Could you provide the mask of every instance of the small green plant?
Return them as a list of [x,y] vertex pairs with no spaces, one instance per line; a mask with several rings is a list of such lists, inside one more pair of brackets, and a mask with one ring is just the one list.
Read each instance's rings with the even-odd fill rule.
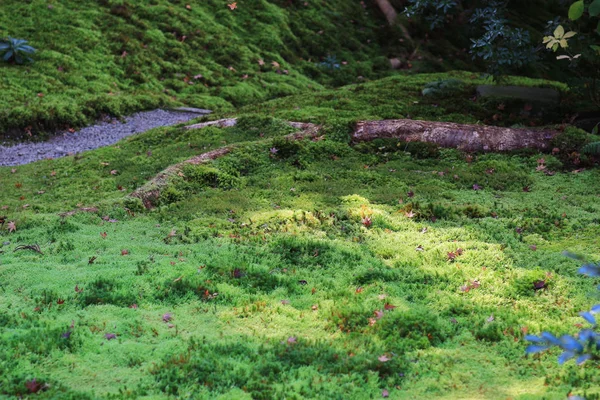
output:
[[22,64],[26,61],[33,62],[33,59],[27,55],[35,53],[36,49],[29,45],[27,40],[8,37],[6,40],[0,41],[0,53],[2,53],[2,57],[5,62],[13,62],[17,64]]

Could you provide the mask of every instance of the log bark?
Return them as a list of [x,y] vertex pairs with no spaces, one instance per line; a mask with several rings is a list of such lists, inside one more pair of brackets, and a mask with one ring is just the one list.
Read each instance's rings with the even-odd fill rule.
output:
[[364,121],[357,123],[356,128],[352,136],[352,141],[356,142],[367,141],[380,138],[393,138],[405,141],[417,141],[435,143],[441,147],[454,148],[470,152],[474,151],[499,152],[530,148],[545,150],[550,147],[550,142],[559,132],[547,129],[539,130],[508,128],[479,125],[468,125],[452,123],[424,121],[403,119],[399,120]]

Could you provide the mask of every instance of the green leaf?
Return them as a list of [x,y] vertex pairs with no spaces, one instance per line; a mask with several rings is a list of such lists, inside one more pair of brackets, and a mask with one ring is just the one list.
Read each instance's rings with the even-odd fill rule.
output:
[[595,51],[599,54],[600,54],[600,46],[596,45],[590,45],[590,48]]
[[599,134],[598,133],[599,128],[600,124],[598,124],[593,128],[591,133],[595,135]]
[[570,20],[575,20],[580,19],[584,12],[584,1],[582,0],[578,0],[580,1],[577,1],[571,5],[568,12],[568,16]]
[[590,4],[589,9],[589,14],[593,17],[600,15],[600,0],[595,0]]

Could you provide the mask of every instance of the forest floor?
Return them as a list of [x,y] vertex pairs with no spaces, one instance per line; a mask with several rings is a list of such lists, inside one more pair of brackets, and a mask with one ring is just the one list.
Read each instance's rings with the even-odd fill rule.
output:
[[[513,105],[473,99],[474,86],[485,81],[471,73],[397,76],[377,81],[275,100],[237,109],[237,127],[185,130],[181,126],[157,128],[97,150],[16,167],[0,167],[0,213],[3,217],[0,238],[0,394],[8,396],[72,399],[92,398],[353,399],[375,398],[508,399],[563,399],[569,393],[600,394],[597,370],[591,366],[557,365],[555,353],[525,357],[523,335],[543,332],[574,333],[583,322],[578,313],[592,305],[596,282],[577,274],[579,263],[560,254],[566,250],[599,260],[600,206],[599,171],[572,157],[572,150],[590,138],[577,128],[554,126],[565,131],[555,142],[556,155],[529,151],[507,154],[468,154],[423,144],[386,140],[350,145],[347,134],[352,120],[406,117],[469,123],[493,121],[499,124],[539,125],[549,122]],[[234,142],[239,146],[231,153],[207,164],[187,167],[164,190],[155,209],[148,210],[128,195],[169,165]],[[293,131],[283,120],[323,123],[324,140],[290,142],[280,139]],[[420,96],[425,83],[450,78],[462,80],[460,88],[433,98]],[[527,85],[563,87],[555,83],[527,80]],[[233,114],[214,114],[215,119]]]

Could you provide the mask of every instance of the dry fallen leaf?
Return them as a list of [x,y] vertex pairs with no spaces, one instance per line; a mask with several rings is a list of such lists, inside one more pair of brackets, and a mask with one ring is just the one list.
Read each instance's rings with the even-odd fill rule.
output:
[[228,4],[228,7],[231,9],[229,10],[233,10],[237,8],[237,2],[232,2],[234,3]]
[[386,362],[390,360],[391,359],[386,356],[387,355],[383,355],[379,357],[378,356],[378,360],[381,362]]
[[15,222],[11,221],[9,221],[7,225],[7,227],[9,232],[13,232],[16,231],[16,226]]

